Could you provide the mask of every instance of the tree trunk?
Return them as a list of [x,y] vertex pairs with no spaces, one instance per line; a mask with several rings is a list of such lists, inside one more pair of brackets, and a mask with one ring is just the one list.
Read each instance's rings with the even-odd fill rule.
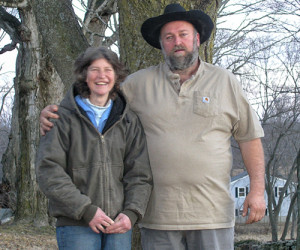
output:
[[[287,234],[290,222],[290,219],[295,209],[294,208],[296,200],[297,195],[296,193],[292,196],[291,201],[288,212],[284,226],[284,229],[282,235],[280,239],[281,241],[285,241],[286,236]],[[294,229],[291,229],[291,233],[292,231]]]
[[96,47],[102,44],[102,45],[107,47],[114,42],[113,39],[108,39],[109,41],[105,39],[103,40],[108,25],[107,25],[111,17],[111,15],[117,12],[117,0],[100,1],[98,0],[88,0],[87,3],[87,11],[86,11],[83,23],[84,23],[83,28],[83,33],[87,38],[91,46]]
[[5,181],[10,184],[12,201],[16,215],[15,217],[16,221],[34,222],[38,225],[43,225],[48,224],[47,207],[47,201],[45,197],[39,190],[36,182],[35,171],[35,162],[36,150],[39,140],[39,117],[41,109],[51,103],[59,103],[72,81],[73,73],[73,62],[80,52],[86,48],[88,44],[82,33],[73,12],[70,11],[71,6],[69,1],[40,1],[31,1],[31,5],[25,6],[25,8],[19,8],[19,13],[21,20],[22,34],[22,41],[19,45],[19,51],[16,64],[15,93],[15,98],[12,121],[12,131],[8,148],[3,158],[3,169]]
[[292,222],[290,236],[291,239],[295,239],[295,231],[297,227],[296,228],[297,220],[297,207],[295,203],[294,209],[292,215]]
[[[283,189],[279,196],[279,198],[276,202],[275,196],[273,191],[274,189],[274,178],[272,178],[273,174],[271,174],[271,167],[273,164],[273,160],[272,158],[267,162],[266,167],[266,189],[268,200],[267,208],[268,206],[270,225],[271,225],[272,239],[273,243],[278,241],[278,223],[279,215],[285,195],[284,195],[292,181],[294,176],[297,169],[299,158],[300,150],[295,158],[295,159],[291,169],[289,171],[287,179]],[[293,208],[297,193],[291,199],[288,214],[286,220],[285,227],[281,239],[283,240],[286,236],[287,231],[290,218]],[[277,139],[276,147],[280,144],[277,141],[281,139]],[[274,153],[272,157],[276,156]],[[283,138],[280,135],[279,138]]]
[[34,14],[29,7],[25,11],[19,11],[22,24],[26,27],[26,31],[30,30],[27,37],[28,40],[24,39],[20,44],[18,56],[16,64],[15,95],[14,110],[12,120],[12,130],[10,142],[7,151],[5,155],[4,168],[5,177],[16,195],[15,205],[16,213],[15,220],[30,222],[34,221],[39,225],[48,225],[46,199],[38,190],[35,175],[35,162],[36,148],[39,138],[39,116],[41,108],[45,106],[48,102],[57,103],[63,92],[62,84],[52,65],[42,44],[37,27]]
[[42,39],[43,44],[55,68],[62,80],[65,86],[65,92],[73,82],[73,64],[78,55],[89,46],[88,42],[83,34],[82,30],[78,23],[70,1],[68,0],[57,1],[43,0],[34,0],[32,3],[33,12],[36,22],[38,33]]
[[269,221],[271,228],[272,241],[277,241],[278,237],[278,217],[275,211],[275,207],[276,207],[274,192],[273,191],[274,185],[273,181],[275,181],[271,178],[272,176],[272,174],[270,172],[270,168],[271,162],[269,161],[267,165],[266,163],[266,190],[268,199],[267,203],[267,207],[269,212]]
[[299,214],[300,208],[300,149],[298,152],[296,163],[297,161],[297,178],[298,182],[297,189],[297,210],[298,214],[297,221],[297,249],[300,249],[300,212]]
[[274,215],[270,216],[271,231],[272,239],[273,242],[277,242],[278,240],[278,215],[276,214],[272,214]]

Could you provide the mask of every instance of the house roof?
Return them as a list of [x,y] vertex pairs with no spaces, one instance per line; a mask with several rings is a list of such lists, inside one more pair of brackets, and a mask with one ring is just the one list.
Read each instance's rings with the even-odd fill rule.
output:
[[[248,172],[246,171],[243,172],[233,177],[231,177],[231,182],[233,182],[244,177],[248,175]],[[286,179],[281,177],[274,177],[272,178],[277,178],[275,179],[286,181]]]
[[243,172],[233,177],[231,177],[231,182],[235,181],[248,175],[248,172],[246,171]]

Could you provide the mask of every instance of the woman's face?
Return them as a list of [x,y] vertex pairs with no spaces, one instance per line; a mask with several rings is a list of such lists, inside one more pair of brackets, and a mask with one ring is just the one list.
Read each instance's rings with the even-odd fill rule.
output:
[[109,94],[113,87],[114,87],[116,75],[112,65],[106,60],[106,59],[102,58],[94,61],[91,64],[88,68],[86,81],[91,93],[89,98],[92,104],[99,106],[105,106],[108,100]]

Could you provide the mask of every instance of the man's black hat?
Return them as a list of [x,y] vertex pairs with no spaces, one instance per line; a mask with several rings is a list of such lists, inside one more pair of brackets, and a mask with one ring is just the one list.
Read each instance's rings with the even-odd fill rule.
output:
[[195,28],[200,35],[200,43],[203,43],[209,38],[214,27],[214,25],[210,17],[201,10],[193,10],[187,11],[179,4],[170,4],[166,6],[163,15],[158,16],[147,19],[142,25],[141,32],[143,37],[147,43],[156,48],[161,49],[159,41],[160,31],[161,29],[166,23],[174,21],[186,21],[191,23]]

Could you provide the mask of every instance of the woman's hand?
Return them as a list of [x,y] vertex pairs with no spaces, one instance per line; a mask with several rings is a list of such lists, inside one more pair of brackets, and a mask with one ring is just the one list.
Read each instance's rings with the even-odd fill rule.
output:
[[93,218],[89,223],[90,228],[94,231],[94,232],[99,233],[100,230],[102,233],[106,233],[106,231],[105,227],[107,227],[114,223],[114,221],[109,217],[99,208],[98,207],[96,213]]
[[128,216],[122,213],[120,213],[117,217],[114,222],[114,224],[112,224],[106,228],[106,233],[114,234],[117,233],[125,233],[132,228],[131,222]]

